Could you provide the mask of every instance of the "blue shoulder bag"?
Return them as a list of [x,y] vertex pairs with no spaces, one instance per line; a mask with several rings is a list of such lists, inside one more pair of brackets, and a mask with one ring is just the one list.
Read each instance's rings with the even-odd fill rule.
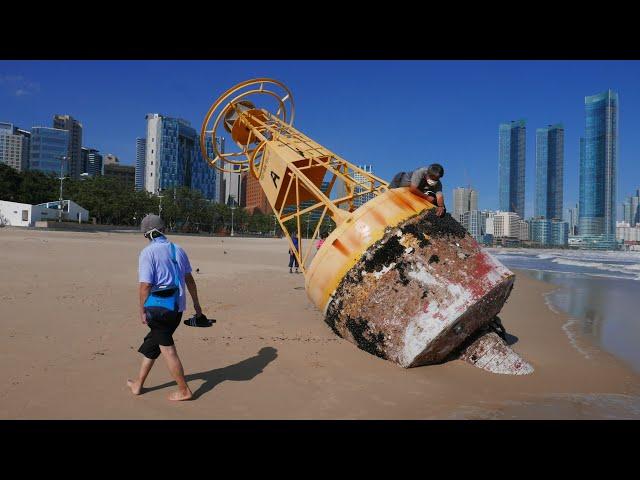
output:
[[153,288],[144,304],[145,308],[153,307],[165,309],[172,311],[177,311],[179,307],[180,283],[177,266],[175,246],[172,242],[170,246],[172,257],[172,262],[174,269],[175,284],[171,285],[163,285]]

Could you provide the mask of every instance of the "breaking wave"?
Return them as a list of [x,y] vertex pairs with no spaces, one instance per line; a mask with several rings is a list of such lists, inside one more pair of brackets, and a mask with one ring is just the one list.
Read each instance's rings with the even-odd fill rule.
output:
[[595,277],[605,277],[604,271],[608,273],[609,278],[615,278],[640,281],[640,252],[610,252],[527,249],[491,249],[491,253],[509,267],[536,270],[554,270],[560,273],[577,273]]
[[[608,263],[576,260],[564,258],[554,258],[551,262],[561,265],[573,266],[587,268],[597,270],[613,272],[626,274],[635,277],[634,280],[640,280],[640,276],[638,273],[640,270],[640,264]],[[628,278],[627,276],[622,278]]]

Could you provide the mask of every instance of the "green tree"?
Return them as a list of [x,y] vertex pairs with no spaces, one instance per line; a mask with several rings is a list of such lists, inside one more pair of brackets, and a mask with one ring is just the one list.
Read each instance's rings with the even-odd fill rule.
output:
[[18,200],[17,196],[21,181],[22,181],[22,177],[18,171],[6,164],[0,163],[0,199],[8,201],[17,202]]
[[21,173],[22,180],[17,191],[17,201],[21,203],[38,204],[53,201],[59,199],[59,181],[54,174],[45,174],[39,171],[26,171]]

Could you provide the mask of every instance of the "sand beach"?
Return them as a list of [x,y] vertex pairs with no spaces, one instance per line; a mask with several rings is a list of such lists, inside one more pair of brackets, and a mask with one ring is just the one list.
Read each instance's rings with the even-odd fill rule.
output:
[[[218,321],[212,328],[193,328],[181,325],[174,336],[195,401],[173,403],[165,398],[175,386],[162,360],[151,371],[144,394],[134,397],[124,382],[136,374],[141,357],[136,351],[147,330],[137,317],[137,256],[146,243],[141,234],[110,232],[64,232],[3,227],[0,232],[0,419],[514,419],[640,418],[640,376],[618,358],[584,340],[569,316],[549,307],[544,296],[557,287],[517,271],[515,287],[500,316],[516,350],[536,368],[534,374],[522,377],[494,375],[460,361],[407,369],[365,353],[334,334],[305,294],[303,274],[288,274],[287,242],[283,239],[177,236],[168,237],[186,250],[191,260],[204,313]],[[189,298],[187,317],[194,312]]]

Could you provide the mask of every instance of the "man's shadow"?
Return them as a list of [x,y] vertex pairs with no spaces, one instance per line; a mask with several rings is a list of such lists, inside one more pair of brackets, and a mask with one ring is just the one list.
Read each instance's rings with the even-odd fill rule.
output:
[[[265,347],[260,349],[257,355],[241,361],[235,364],[225,367],[203,372],[185,375],[186,382],[194,380],[204,380],[204,382],[193,394],[193,399],[196,399],[210,391],[216,386],[226,380],[237,381],[247,381],[252,379],[263,371],[264,368],[277,357],[277,349],[270,347]],[[152,387],[143,389],[147,392],[166,388],[177,384],[173,381]]]

